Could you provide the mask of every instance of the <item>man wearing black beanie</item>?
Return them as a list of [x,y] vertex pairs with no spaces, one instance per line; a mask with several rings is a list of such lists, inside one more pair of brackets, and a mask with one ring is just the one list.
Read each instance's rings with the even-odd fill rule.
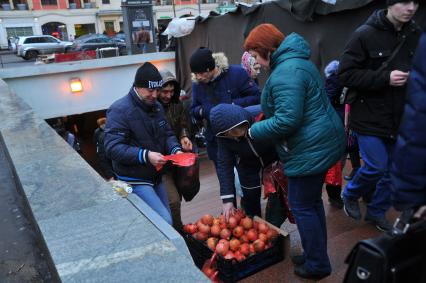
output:
[[389,170],[389,160],[394,149],[397,133],[402,115],[405,98],[406,84],[412,64],[412,58],[420,36],[420,28],[411,20],[419,6],[419,1],[387,0],[387,9],[375,11],[366,22],[355,31],[348,42],[341,57],[338,73],[341,83],[356,93],[350,102],[351,106],[349,126],[357,137],[364,164],[347,185],[342,194],[344,209],[347,215],[357,220],[361,220],[361,214],[358,199],[374,191],[373,198],[367,207],[367,211],[364,220],[373,224],[381,231],[390,230],[390,225],[384,215],[391,205],[390,198],[391,192]]
[[162,171],[155,168],[160,167],[166,163],[162,155],[180,153],[181,148],[174,134],[166,120],[163,108],[157,100],[158,93],[163,84],[162,77],[156,67],[147,61],[137,70],[133,85],[127,95],[114,102],[107,111],[107,119],[104,142],[106,155],[112,160],[113,170],[118,180],[124,181],[131,185],[135,194],[136,194],[149,205],[166,221],[171,225],[172,221],[166,192],[162,182]]
[[190,110],[190,115],[196,120],[201,121],[205,120],[207,124],[205,136],[207,144],[207,152],[209,157],[216,165],[217,155],[217,146],[216,139],[212,132],[209,119],[210,110],[216,105],[223,103],[232,103],[244,107],[260,104],[260,91],[258,87],[243,68],[239,65],[228,65],[228,60],[223,53],[217,53],[213,54],[212,51],[205,47],[199,47],[192,55],[189,61],[193,79],[192,90],[192,104]]

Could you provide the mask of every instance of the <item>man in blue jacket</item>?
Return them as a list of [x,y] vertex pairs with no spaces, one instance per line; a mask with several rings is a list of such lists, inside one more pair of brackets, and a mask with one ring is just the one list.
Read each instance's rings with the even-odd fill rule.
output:
[[128,94],[112,104],[108,110],[104,141],[106,153],[112,160],[114,172],[119,180],[123,180],[132,185],[133,191],[137,195],[149,205],[163,218],[171,225],[172,221],[166,191],[161,180],[161,171],[156,170],[156,167],[164,165],[165,161],[163,155],[168,154],[181,153],[181,148],[174,134],[166,120],[163,107],[157,100],[159,90],[162,86],[162,78],[156,67],[147,61],[137,70],[133,86]]
[[217,156],[217,143],[215,137],[212,132],[209,119],[210,115],[210,110],[216,105],[220,103],[235,104],[244,107],[255,105],[260,103],[260,90],[254,81],[250,78],[245,70],[239,65],[228,65],[228,61],[223,53],[217,53],[213,54],[208,48],[201,47],[192,54],[190,61],[190,67],[193,74],[192,95],[192,104],[190,110],[190,115],[196,120],[207,120],[206,134],[207,150],[209,158],[216,164]]
[[392,183],[392,195],[391,195],[393,206],[398,210],[417,209],[423,206],[423,212],[426,216],[425,210],[426,202],[426,133],[425,129],[426,113],[426,33],[422,35],[413,63],[413,67],[409,78],[407,100],[396,143],[390,171]]

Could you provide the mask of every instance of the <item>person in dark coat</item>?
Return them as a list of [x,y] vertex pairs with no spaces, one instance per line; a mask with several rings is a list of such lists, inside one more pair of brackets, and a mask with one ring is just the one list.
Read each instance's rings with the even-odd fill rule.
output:
[[414,60],[413,67],[410,73],[408,85],[407,101],[405,107],[397,140],[392,158],[392,163],[390,171],[392,183],[392,201],[393,205],[397,210],[402,211],[409,209],[418,209],[423,206],[426,206],[426,133],[425,129],[426,117],[426,33],[424,33],[420,40]]
[[99,165],[102,172],[103,177],[108,181],[114,180],[114,175],[112,167],[112,161],[106,156],[104,144],[105,134],[105,127],[106,119],[104,116],[103,118],[99,118],[97,121],[98,127],[95,131],[94,134],[93,139],[96,146],[96,153],[98,157],[99,161]]
[[[412,62],[412,57],[416,48],[420,34],[420,28],[411,20],[419,6],[418,1],[387,0],[387,9],[375,11],[366,22],[355,31],[344,50],[340,60],[339,75],[342,84],[357,91],[357,98],[351,105],[349,126],[356,135],[364,164],[347,185],[342,194],[345,213],[358,221],[362,217],[358,199],[376,188],[373,198],[367,207],[367,211],[364,220],[373,224],[380,230],[384,231],[389,230],[391,226],[384,215],[391,205],[390,196],[390,183],[389,168],[390,158],[393,151],[403,109],[405,97],[406,84]],[[377,71],[388,59],[402,40],[403,44],[396,55],[392,59],[381,71]]]
[[246,134],[248,129],[254,122],[253,115],[248,111],[237,105],[229,104],[220,104],[211,109],[210,118],[212,130],[217,138],[218,149],[217,154],[217,173],[220,185],[220,194],[223,204],[223,212],[226,218],[233,214],[235,198],[234,179],[234,167],[236,167],[240,180],[241,187],[243,191],[244,207],[246,214],[250,216],[261,216],[260,197],[261,197],[262,169],[275,161],[279,160],[277,153],[275,151],[273,142],[271,140],[264,142],[254,141],[248,138]]
[[[163,85],[159,92],[158,100],[163,107],[165,112],[166,118],[171,128],[180,142],[181,146],[184,151],[193,151],[190,132],[190,122],[188,118],[187,112],[183,104],[180,100],[180,96],[181,88],[178,82],[172,73],[168,70],[159,70],[163,80]],[[166,188],[173,221],[173,226],[176,230],[180,230],[183,225],[181,217],[181,203],[182,197],[178,191],[173,178],[174,171],[174,167],[169,166],[163,176],[163,182]]]
[[203,120],[207,121],[207,125],[205,134],[207,145],[207,151],[209,159],[213,161],[216,166],[217,154],[216,156],[217,146],[216,140],[211,130],[209,116],[211,108],[218,104],[223,103],[236,104],[243,107],[259,104],[260,100],[260,92],[258,87],[241,66],[237,65],[228,65],[228,61],[223,53],[217,53],[213,54],[208,48],[202,47],[194,52],[190,59],[190,67],[193,74],[192,95],[192,104],[190,110],[190,115],[197,121]]
[[165,220],[172,226],[172,220],[166,192],[161,179],[163,172],[156,169],[166,164],[163,155],[181,153],[182,149],[168,123],[162,106],[157,100],[158,92],[162,85],[162,78],[156,67],[149,62],[145,62],[136,72],[133,86],[127,95],[114,102],[107,111],[107,121],[105,129],[105,148],[107,156],[112,160],[114,171],[118,179],[126,182],[132,186],[134,192]]

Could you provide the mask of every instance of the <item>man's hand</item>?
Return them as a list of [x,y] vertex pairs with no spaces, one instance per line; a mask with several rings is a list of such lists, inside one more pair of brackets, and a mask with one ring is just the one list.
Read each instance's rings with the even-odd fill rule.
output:
[[149,151],[148,154],[148,158],[151,164],[155,167],[160,166],[158,165],[163,165],[167,162],[164,159],[162,154],[161,153]]
[[406,84],[409,74],[409,72],[404,72],[397,70],[395,70],[390,73],[390,85],[393,86],[402,86]]
[[227,202],[229,203],[223,203],[223,214],[225,217],[226,221],[228,221],[229,217],[235,213],[235,209],[233,203],[231,202]]
[[191,140],[187,137],[182,137],[180,140],[181,145],[183,150],[188,152],[192,151],[192,144]]

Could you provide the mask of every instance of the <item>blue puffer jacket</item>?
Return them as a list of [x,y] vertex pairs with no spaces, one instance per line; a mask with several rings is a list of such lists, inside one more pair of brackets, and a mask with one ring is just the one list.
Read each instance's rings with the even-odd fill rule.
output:
[[223,202],[229,202],[233,201],[234,195],[234,166],[236,167],[239,175],[240,183],[243,188],[250,189],[259,188],[261,185],[261,172],[262,168],[274,162],[279,160],[274,148],[274,144],[270,141],[254,141],[248,138],[241,138],[237,139],[223,136],[224,132],[245,123],[250,127],[254,122],[254,118],[249,112],[239,106],[230,104],[219,104],[211,110],[210,117],[213,133],[217,136],[218,148],[217,173],[220,184],[220,194]]
[[345,134],[342,122],[331,105],[324,87],[322,78],[314,64],[309,60],[310,54],[310,49],[307,42],[297,34],[293,33],[286,37],[277,50],[272,53],[270,65],[272,72],[266,83],[262,93],[261,100],[262,109],[267,119],[254,124],[250,129],[250,133],[254,140],[266,141],[270,140],[274,141],[278,154],[283,162],[286,175],[290,177],[312,175],[325,172],[343,155],[345,148]]
[[426,118],[426,34],[422,35],[413,63],[414,62],[410,75],[408,87],[408,95],[400,128],[399,133],[394,151],[391,169],[392,187],[392,199],[394,207],[401,211],[406,209],[415,208],[426,204]]
[[[209,116],[211,108],[221,103],[232,103],[244,107],[259,104],[260,98],[260,90],[254,81],[250,78],[245,70],[240,65],[228,65],[226,57],[220,53],[215,53],[213,57],[215,58],[216,66],[221,70],[221,74],[211,82],[205,83],[194,81],[192,85],[192,104],[190,110],[190,115],[197,120],[206,119],[208,123],[206,131],[206,139],[211,142],[214,138],[209,121]],[[202,115],[200,115],[200,109],[202,109]]]
[[149,161],[148,156],[148,151],[158,152],[164,154],[170,154],[182,150],[173,132],[166,121],[164,111],[162,107],[158,102],[152,106],[143,103],[132,87],[129,94],[118,100],[111,105],[107,112],[107,121],[105,131],[105,138],[104,143],[107,156],[112,160],[114,172],[119,179],[126,181],[132,184],[148,184],[152,185],[161,181],[161,172],[158,172]]

